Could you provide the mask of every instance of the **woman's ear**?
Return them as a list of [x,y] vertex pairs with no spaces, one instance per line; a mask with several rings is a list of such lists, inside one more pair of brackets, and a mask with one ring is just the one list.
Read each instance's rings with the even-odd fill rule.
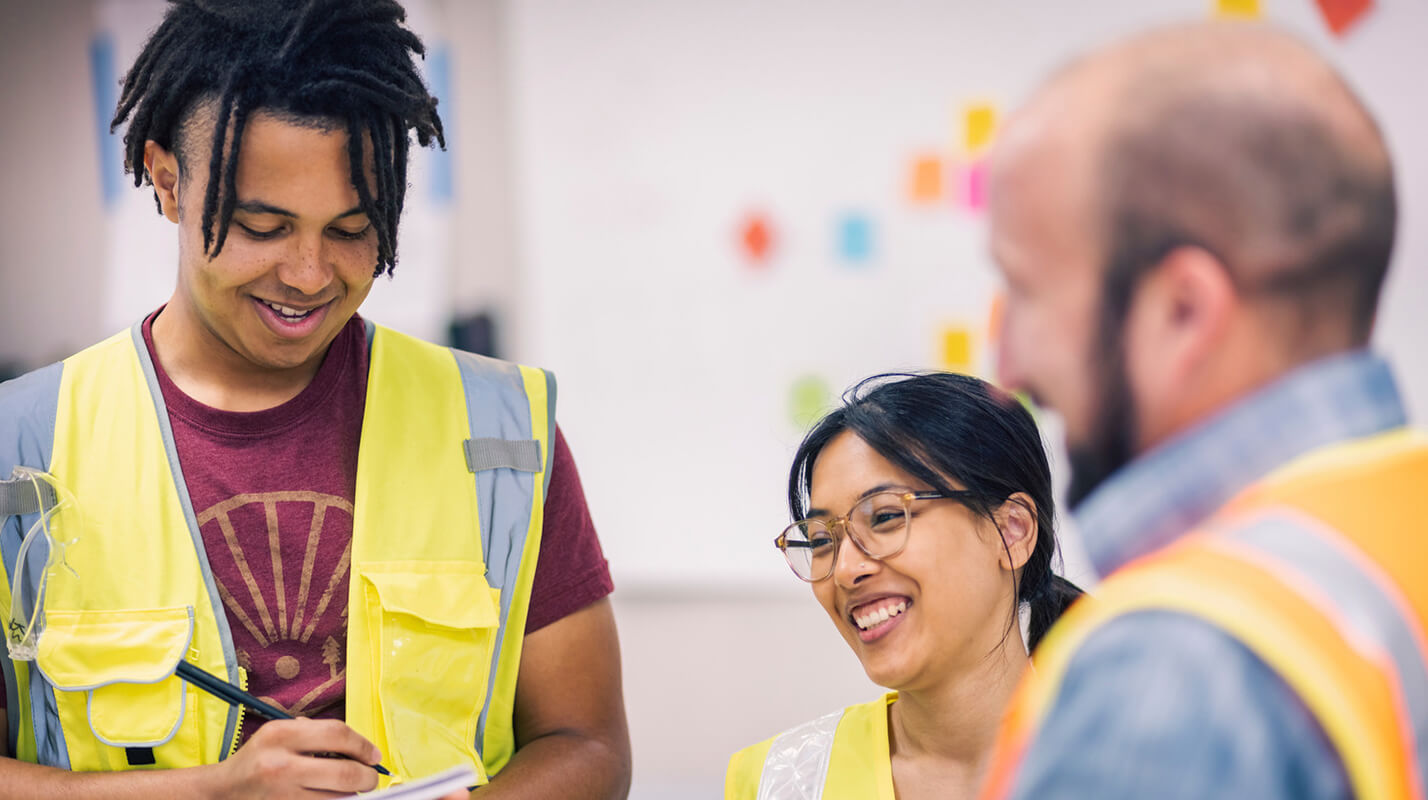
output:
[[1008,497],[994,513],[1004,546],[999,558],[999,566],[1008,571],[1019,570],[1027,561],[1035,549],[1039,533],[1035,502],[1026,493],[1018,492]]

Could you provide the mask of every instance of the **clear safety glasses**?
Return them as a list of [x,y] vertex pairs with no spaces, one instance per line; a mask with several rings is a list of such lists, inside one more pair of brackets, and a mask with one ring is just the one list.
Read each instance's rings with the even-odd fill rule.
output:
[[[71,494],[48,473],[18,465],[10,477],[9,486],[21,502],[28,504],[32,492],[35,518],[24,534],[17,551],[10,583],[11,601],[5,615],[7,649],[12,660],[31,661],[36,657],[39,638],[44,628],[44,598],[51,575],[60,566],[77,575],[65,560],[65,551],[77,538],[62,539],[65,530],[78,531],[78,507]],[[62,513],[66,524],[56,524]]]

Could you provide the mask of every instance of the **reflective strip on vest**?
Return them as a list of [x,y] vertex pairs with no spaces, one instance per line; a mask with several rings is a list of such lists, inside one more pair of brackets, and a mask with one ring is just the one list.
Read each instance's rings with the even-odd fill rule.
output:
[[[513,706],[514,680],[518,669],[527,611],[524,603],[516,620],[511,613],[513,599],[518,596],[529,597],[540,527],[532,524],[533,514],[543,513],[545,489],[548,485],[554,446],[554,378],[546,373],[463,351],[453,351],[470,408],[470,438],[544,442],[546,451],[539,474],[515,466],[475,470],[482,549],[487,567],[487,579],[492,588],[500,589],[500,614],[503,624],[498,629],[489,667],[485,700],[477,724],[476,744],[489,775],[499,771],[514,752],[514,739],[507,722],[499,736],[496,728],[488,725],[493,706],[497,709],[496,719],[509,720]],[[529,573],[522,582],[523,563]],[[507,635],[518,625],[520,630],[514,635]],[[535,530],[536,541],[528,541]]]
[[[54,427],[63,363],[55,363],[0,385],[0,474],[8,477],[15,466],[22,465],[48,471],[52,458]],[[10,662],[6,652],[0,652],[5,674],[9,751],[19,760],[65,767],[70,763],[63,738],[56,725],[54,696],[42,679],[29,680],[31,664]],[[0,519],[0,558],[3,562],[4,574],[0,581],[5,591],[0,596],[8,616],[10,590],[22,537],[36,519],[35,514]],[[31,557],[44,560],[41,552]]]
[[769,749],[760,778],[757,800],[821,800],[826,783],[836,730],[845,712],[841,709],[801,725],[782,734],[775,739]]
[[1412,620],[1409,603],[1398,592],[1392,581],[1374,564],[1338,533],[1305,516],[1276,509],[1237,525],[1224,537],[1213,541],[1237,544],[1233,549],[1240,557],[1263,564],[1336,626],[1346,643],[1389,674],[1391,684],[1397,691],[1400,734],[1404,740],[1406,763],[1417,769],[1410,779],[1417,796],[1422,796],[1423,776],[1428,773],[1428,658],[1420,632]]

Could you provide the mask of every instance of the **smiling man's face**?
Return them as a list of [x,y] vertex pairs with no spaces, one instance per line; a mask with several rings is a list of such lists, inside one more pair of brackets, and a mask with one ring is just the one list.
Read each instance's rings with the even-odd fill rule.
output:
[[[204,252],[201,219],[208,178],[211,129],[191,133],[184,163],[187,169],[170,196],[159,190],[164,215],[180,225],[178,288],[164,313],[183,317],[187,329],[200,333],[213,357],[252,372],[315,370],[330,344],[371,290],[378,251],[377,233],[360,207],[358,195],[351,181],[346,131],[312,122],[301,124],[259,111],[249,118],[241,143],[235,181],[237,203],[224,247],[215,258]],[[175,158],[159,147],[154,159]]]

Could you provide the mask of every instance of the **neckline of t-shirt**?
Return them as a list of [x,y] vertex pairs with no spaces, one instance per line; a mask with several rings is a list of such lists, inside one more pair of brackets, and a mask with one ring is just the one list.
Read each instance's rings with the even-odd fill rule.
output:
[[169,415],[212,434],[236,438],[261,438],[284,432],[308,419],[324,407],[343,381],[350,378],[348,366],[355,352],[365,362],[366,337],[365,324],[359,315],[354,314],[331,344],[311,382],[298,395],[273,408],[249,412],[231,411],[215,408],[192,398],[172,381],[158,358],[152,336],[152,322],[164,310],[162,305],[143,321],[142,331]]

